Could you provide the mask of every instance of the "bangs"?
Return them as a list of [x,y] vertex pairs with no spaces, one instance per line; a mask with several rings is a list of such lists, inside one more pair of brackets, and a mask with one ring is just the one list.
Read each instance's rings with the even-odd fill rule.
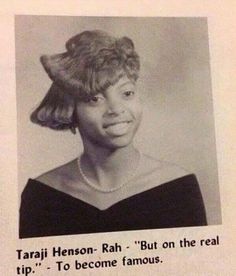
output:
[[133,60],[126,64],[118,59],[114,59],[104,65],[104,64],[99,68],[95,67],[97,66],[87,68],[84,73],[86,77],[83,83],[83,89],[77,90],[78,95],[81,99],[89,97],[96,94],[101,93],[111,86],[118,82],[121,78],[125,76],[133,82],[137,81],[139,74],[139,64]]
[[84,83],[84,89],[85,87],[84,93],[78,93],[81,97],[82,99],[85,98],[95,95],[104,91],[109,87],[113,85],[117,82],[123,77],[127,75],[125,71],[123,69],[119,68],[116,69],[112,68],[110,69],[102,70],[98,72],[94,72],[94,70],[91,70],[89,82],[88,79],[86,83]]
[[42,64],[49,76],[55,84],[63,90],[67,91],[68,94],[72,92],[74,98],[83,100],[89,97],[105,90],[110,86],[115,84],[118,80],[124,76],[127,76],[130,80],[135,82],[138,78],[140,66],[139,57],[135,50],[132,40],[127,37],[123,37],[118,39],[100,31],[86,31],[73,37],[66,42],[66,52],[60,54],[56,54],[49,56],[44,54],[40,59]]
[[95,85],[96,86],[92,87],[92,91],[91,91],[93,94],[100,93],[105,90],[110,86],[115,84],[117,82],[124,76],[127,74],[122,69],[118,70],[114,70],[114,69],[112,70],[106,70],[98,72],[96,76],[95,77]]

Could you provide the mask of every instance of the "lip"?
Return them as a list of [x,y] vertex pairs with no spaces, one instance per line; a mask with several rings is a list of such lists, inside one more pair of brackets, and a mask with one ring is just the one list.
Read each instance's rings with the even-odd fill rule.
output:
[[106,129],[107,128],[111,126],[117,125],[121,124],[126,123],[128,124],[132,122],[131,120],[124,120],[120,121],[116,121],[104,124],[103,127],[104,128]]
[[111,137],[121,137],[127,135],[130,131],[130,127],[131,121],[125,120],[121,120],[123,121],[120,121],[109,123],[104,126],[104,129],[107,135]]

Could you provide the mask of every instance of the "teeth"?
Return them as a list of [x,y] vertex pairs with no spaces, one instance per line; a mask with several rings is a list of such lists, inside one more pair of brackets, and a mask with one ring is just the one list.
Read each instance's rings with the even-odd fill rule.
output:
[[123,123],[119,123],[112,125],[111,125],[106,128],[106,132],[111,135],[118,136],[120,136],[126,134],[129,128],[129,123],[127,122],[121,122]]

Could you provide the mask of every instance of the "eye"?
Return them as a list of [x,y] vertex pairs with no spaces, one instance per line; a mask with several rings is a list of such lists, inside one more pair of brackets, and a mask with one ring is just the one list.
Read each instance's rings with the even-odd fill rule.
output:
[[128,90],[123,92],[123,96],[126,98],[130,98],[130,97],[134,96],[135,92],[136,91]]
[[86,102],[94,106],[95,104],[95,106],[101,104],[104,100],[105,99],[103,95],[95,95],[88,97],[86,100]]

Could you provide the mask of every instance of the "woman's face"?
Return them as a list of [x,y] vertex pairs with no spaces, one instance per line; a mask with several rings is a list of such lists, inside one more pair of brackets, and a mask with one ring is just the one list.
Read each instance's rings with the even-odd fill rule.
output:
[[96,146],[114,149],[127,146],[131,143],[140,123],[142,115],[142,104],[134,83],[125,76],[121,78],[118,82],[111,86],[102,93],[97,94],[93,96],[87,101],[80,101],[77,105],[77,109],[78,127],[84,144],[91,143]]

